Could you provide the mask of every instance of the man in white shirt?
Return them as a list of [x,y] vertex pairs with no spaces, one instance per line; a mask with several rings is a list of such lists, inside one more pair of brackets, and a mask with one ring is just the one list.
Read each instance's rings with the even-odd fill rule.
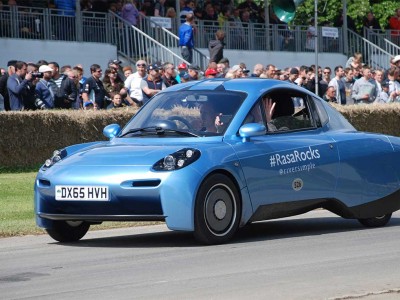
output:
[[340,104],[345,105],[346,103],[346,92],[345,85],[342,79],[344,76],[344,72],[343,67],[339,65],[335,67],[334,71],[335,73],[335,77],[331,79],[329,83],[328,82],[328,87],[330,86],[334,87],[335,91],[335,98],[337,99],[337,103]]
[[138,106],[142,106],[143,104],[143,95],[141,87],[141,83],[143,78],[147,75],[147,65],[146,61],[142,60],[138,60],[136,63],[136,72],[128,76],[124,83],[126,89],[127,87],[129,94],[132,99]]

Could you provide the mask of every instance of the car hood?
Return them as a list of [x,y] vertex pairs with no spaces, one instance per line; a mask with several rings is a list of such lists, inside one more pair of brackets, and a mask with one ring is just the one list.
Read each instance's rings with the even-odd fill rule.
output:
[[132,165],[143,166],[152,165],[159,160],[165,157],[166,155],[171,154],[181,149],[190,147],[195,149],[197,145],[193,144],[188,145],[186,144],[175,144],[171,145],[161,144],[154,145],[132,144],[116,144],[112,142],[99,144],[80,150],[68,156],[56,164],[59,166],[67,166],[71,165],[84,166],[134,166]]

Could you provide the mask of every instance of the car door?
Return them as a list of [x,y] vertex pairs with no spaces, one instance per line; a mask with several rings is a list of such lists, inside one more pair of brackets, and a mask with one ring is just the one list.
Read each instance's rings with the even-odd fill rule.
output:
[[[300,95],[296,94],[296,98],[300,97],[304,105],[303,114],[305,109],[308,120],[303,127],[293,129],[283,126],[284,129],[273,132],[268,132],[262,136],[253,137],[248,141],[234,144],[233,146],[239,158],[247,185],[254,211],[262,206],[283,203],[290,203],[308,200],[309,205],[326,199],[333,198],[334,194],[338,169],[338,153],[333,139],[325,133],[313,101],[319,99],[314,99],[307,95]],[[273,100],[278,103],[282,98]],[[260,105],[261,111],[264,106]],[[289,95],[291,99],[294,95]]]

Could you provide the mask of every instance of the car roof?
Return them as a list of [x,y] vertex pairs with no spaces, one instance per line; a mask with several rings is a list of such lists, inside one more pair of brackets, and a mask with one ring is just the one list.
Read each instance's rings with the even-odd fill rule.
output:
[[296,90],[302,93],[310,93],[309,91],[294,84],[286,81],[277,80],[273,79],[269,79],[254,77],[245,78],[231,79],[224,78],[206,79],[195,81],[190,81],[186,83],[182,83],[168,88],[166,91],[170,92],[173,91],[181,91],[185,90],[200,91],[204,90],[227,91],[236,91],[245,92],[249,94],[258,94],[276,89],[285,88],[289,88],[293,90]]

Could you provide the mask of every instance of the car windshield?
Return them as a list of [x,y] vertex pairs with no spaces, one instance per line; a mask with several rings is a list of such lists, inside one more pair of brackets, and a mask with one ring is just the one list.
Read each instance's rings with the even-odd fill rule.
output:
[[186,91],[171,92],[161,93],[152,98],[134,117],[123,130],[119,136],[122,137],[142,136],[140,137],[169,136],[173,135],[181,137],[200,136],[213,136],[222,135],[231,122],[242,103],[246,97],[246,94],[241,92],[221,91]]

